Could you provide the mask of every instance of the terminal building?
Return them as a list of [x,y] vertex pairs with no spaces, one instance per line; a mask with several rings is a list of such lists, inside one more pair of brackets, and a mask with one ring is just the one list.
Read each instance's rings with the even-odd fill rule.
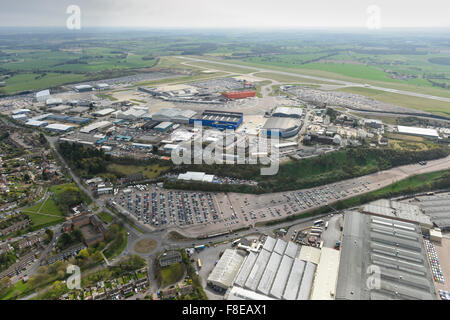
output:
[[264,133],[269,137],[275,134],[282,138],[288,138],[296,136],[299,133],[301,126],[298,120],[292,118],[280,117],[270,117],[266,122],[261,132]]
[[218,111],[210,110],[205,110],[199,118],[194,118],[190,119],[190,124],[194,124],[194,122],[201,122],[202,126],[205,126],[215,128],[222,130],[228,129],[235,130],[242,124],[243,120],[243,113],[237,112]]
[[301,117],[303,113],[303,109],[298,107],[287,107],[281,106],[283,107],[277,107],[272,114],[273,117],[278,117],[297,118],[301,118]]

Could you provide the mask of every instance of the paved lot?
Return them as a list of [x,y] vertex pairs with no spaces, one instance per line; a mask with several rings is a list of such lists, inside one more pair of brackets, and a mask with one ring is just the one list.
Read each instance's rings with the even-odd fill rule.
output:
[[150,184],[143,189],[133,188],[126,194],[122,189],[113,199],[122,209],[129,213],[142,223],[151,226],[158,230],[175,230],[188,237],[195,237],[221,234],[245,227],[255,227],[257,222],[265,222],[281,219],[327,205],[333,206],[334,202],[379,189],[412,175],[450,168],[450,157],[431,161],[425,166],[416,164],[399,167],[365,176],[318,187],[301,190],[258,195],[231,193],[219,193],[195,192],[172,190],[165,190]]
[[437,295],[439,296],[439,290],[450,291],[450,239],[446,238],[442,238],[442,244],[432,243],[434,244],[439,261],[444,277],[445,283],[443,284],[435,282],[434,281]]

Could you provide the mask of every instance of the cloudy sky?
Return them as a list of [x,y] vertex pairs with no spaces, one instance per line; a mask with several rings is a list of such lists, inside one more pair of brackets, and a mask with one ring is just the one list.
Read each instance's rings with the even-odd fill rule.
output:
[[199,28],[262,27],[365,27],[369,18],[367,8],[373,4],[381,9],[381,27],[450,27],[450,0],[285,0],[33,0],[0,0],[0,26],[65,26],[68,15],[65,11],[69,5],[78,5],[81,10],[81,19],[82,27],[104,26],[125,27],[180,27]]

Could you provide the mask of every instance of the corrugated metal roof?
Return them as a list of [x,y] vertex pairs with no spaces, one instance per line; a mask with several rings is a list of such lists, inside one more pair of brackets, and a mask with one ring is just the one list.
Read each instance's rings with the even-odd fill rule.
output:
[[264,272],[266,266],[270,258],[271,253],[263,249],[259,254],[258,258],[257,258],[253,267],[245,283],[245,288],[255,291]]
[[232,286],[234,278],[235,278],[245,258],[239,251],[230,249],[226,249],[219,261],[212,271],[208,277],[207,281],[227,288]]
[[313,283],[314,275],[316,270],[316,266],[315,264],[310,262],[306,262],[306,265],[304,270],[302,279],[297,298],[297,300],[308,300],[310,295],[311,289]]
[[274,280],[277,273],[278,268],[282,258],[282,256],[275,252],[274,251],[271,255],[269,262],[268,262],[262,277],[256,290],[266,295],[268,295],[272,286],[273,280]]
[[258,254],[251,251],[245,260],[237,276],[235,281],[235,285],[237,285],[243,287],[252,269],[257,257],[258,257]]
[[288,243],[284,254],[292,258],[295,258],[297,255],[297,251],[298,253],[299,246],[293,242],[289,241]]
[[274,247],[273,251],[279,254],[279,255],[283,255],[285,250],[287,246],[287,242],[281,239],[278,239]]
[[273,282],[272,287],[270,291],[270,295],[278,299],[281,299],[287,283],[290,273],[294,260],[294,259],[286,255],[284,255],[281,262],[276,276]]
[[331,248],[323,247],[322,250],[320,261],[318,265],[312,292],[311,297],[312,300],[334,300],[336,295],[336,289],[339,267],[340,251]]
[[298,259],[294,259],[293,265],[287,282],[283,296],[283,299],[288,300],[295,300],[297,297],[298,293],[301,283],[303,275],[304,270],[306,265],[306,262]]
[[276,239],[275,239],[271,237],[267,237],[264,244],[263,249],[268,250],[266,251],[272,252],[276,243]]

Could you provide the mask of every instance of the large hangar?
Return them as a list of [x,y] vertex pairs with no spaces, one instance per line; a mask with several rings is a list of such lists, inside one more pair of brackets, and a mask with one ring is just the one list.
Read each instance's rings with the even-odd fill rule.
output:
[[219,130],[223,130],[227,129],[236,130],[242,124],[243,120],[243,113],[237,112],[219,111],[209,110],[205,110],[199,118],[193,118],[189,120],[190,124],[194,124],[196,122],[201,122],[202,126],[206,126],[219,129]]
[[[437,298],[422,236],[419,225],[401,221],[365,214],[355,211],[345,212],[343,238],[341,249],[341,255],[336,293],[336,299],[357,300],[433,300]],[[378,271],[380,277],[375,277]],[[372,284],[368,288],[368,282]]]
[[272,299],[295,300],[306,300],[310,298],[316,268],[316,264],[308,261],[302,261],[299,257],[300,253],[303,248],[292,242],[287,242],[281,239],[277,240],[268,236],[260,252],[250,252],[245,259],[234,280],[234,285],[228,293],[228,300],[249,299]]
[[272,114],[273,117],[278,117],[297,118],[301,118],[301,117],[303,113],[303,109],[298,107],[287,107],[281,106],[283,107],[277,107]]
[[292,118],[280,117],[272,117],[267,120],[262,130],[268,137],[270,137],[275,134],[283,138],[287,138],[295,136],[299,133],[301,127],[299,122],[300,121]]

